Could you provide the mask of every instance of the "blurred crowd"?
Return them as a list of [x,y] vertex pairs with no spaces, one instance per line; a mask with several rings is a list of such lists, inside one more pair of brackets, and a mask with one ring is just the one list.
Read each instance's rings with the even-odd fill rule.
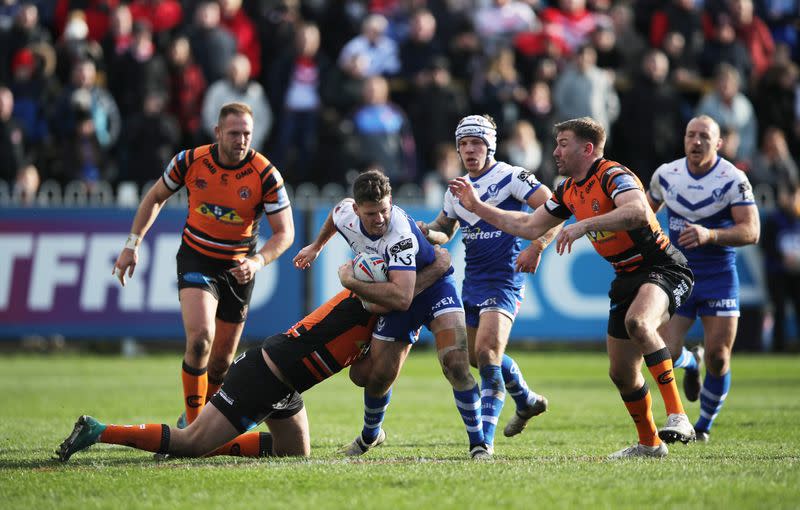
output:
[[[763,214],[784,215],[766,224],[775,229],[796,224],[800,211],[797,162],[800,155],[799,0],[0,0],[0,189],[15,203],[32,203],[42,183],[78,184],[85,189],[122,190],[123,184],[138,190],[157,177],[177,150],[211,142],[220,105],[230,101],[244,101],[254,109],[255,125],[252,145],[275,163],[293,188],[305,183],[346,185],[358,171],[374,166],[382,168],[396,185],[415,185],[438,204],[446,181],[462,172],[454,146],[453,130],[462,115],[488,112],[499,127],[498,158],[531,170],[549,186],[557,179],[552,157],[552,124],[588,114],[601,122],[610,134],[605,154],[637,171],[646,186],[657,165],[683,156],[683,126],[699,112],[713,116],[723,128],[723,155],[749,174]],[[784,248],[768,247],[780,258]]]
[[348,175],[373,165],[382,167],[396,184],[438,182],[461,171],[453,150],[453,128],[463,114],[490,113],[500,125],[500,158],[535,171],[549,185],[554,179],[551,126],[556,121],[588,114],[602,122],[610,134],[607,154],[628,164],[646,182],[659,163],[681,156],[684,123],[697,112],[712,115],[725,129],[724,155],[748,172],[762,200],[773,206],[782,183],[799,180],[795,161],[800,155],[800,101],[798,75],[800,1],[791,0],[219,0],[0,0],[0,139],[6,156],[0,164],[0,177],[28,196],[44,180],[143,184],[155,178],[177,150],[212,141],[219,106],[233,100],[250,103],[256,117],[253,147],[265,153],[281,170],[290,184],[347,182]]

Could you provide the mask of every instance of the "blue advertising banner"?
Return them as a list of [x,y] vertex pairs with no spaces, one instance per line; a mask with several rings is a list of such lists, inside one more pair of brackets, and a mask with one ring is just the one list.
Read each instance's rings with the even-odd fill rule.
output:
[[[127,237],[135,211],[131,209],[105,208],[56,208],[26,209],[0,209],[0,338],[37,334],[60,334],[70,337],[105,337],[184,338],[177,287],[175,259],[186,214],[184,208],[164,208],[139,249],[139,261],[133,277],[123,289],[112,273],[113,264]],[[283,257],[258,273],[244,334],[247,338],[259,338],[286,329],[303,315],[305,310],[303,275],[292,267],[291,259],[305,240],[304,215],[295,213],[296,242]],[[269,234],[269,227],[264,219],[261,231]]]
[[[607,293],[614,273],[610,265],[595,252],[589,241],[584,238],[574,243],[572,253],[559,256],[552,247],[545,251],[536,274],[527,276],[525,297],[511,334],[513,340],[597,341],[605,338],[609,303]],[[313,302],[316,307],[341,289],[337,276],[337,267],[354,256],[340,235],[336,235],[311,267]],[[738,250],[737,261],[741,284],[741,301],[743,306],[763,303],[762,280],[762,265],[758,249],[752,246]],[[459,234],[446,246],[451,252],[456,278],[459,283],[463,280],[464,247]],[[403,208],[416,220],[430,221],[438,215],[439,209],[415,207]],[[329,208],[313,210],[311,238],[315,235],[329,213]],[[689,336],[699,336],[699,321]],[[431,335],[424,329],[421,340],[431,340]]]

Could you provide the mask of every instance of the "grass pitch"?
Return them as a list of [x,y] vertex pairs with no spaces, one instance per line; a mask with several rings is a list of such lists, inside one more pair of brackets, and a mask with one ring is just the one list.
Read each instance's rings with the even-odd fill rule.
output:
[[[245,459],[225,457],[154,462],[151,454],[117,446],[95,445],[63,465],[49,458],[80,414],[90,414],[107,423],[173,423],[181,409],[180,354],[131,358],[84,356],[0,356],[0,509],[80,508],[226,508],[349,509],[610,508],[800,508],[800,360],[796,357],[734,355],[732,388],[709,444],[673,445],[666,460],[605,461],[606,454],[634,443],[637,437],[627,412],[607,376],[606,354],[513,353],[533,388],[550,398],[550,411],[532,421],[525,433],[513,438],[502,437],[502,428],[514,410],[510,397],[500,421],[495,460],[479,463],[468,460],[466,434],[455,409],[451,392],[430,350],[412,353],[395,389],[385,424],[388,442],[359,459],[343,460],[335,451],[361,431],[361,393],[343,373],[305,393],[313,440],[311,459]],[[657,423],[663,424],[665,417],[660,397],[655,394],[654,407]],[[698,415],[698,404],[685,402],[691,419]]]

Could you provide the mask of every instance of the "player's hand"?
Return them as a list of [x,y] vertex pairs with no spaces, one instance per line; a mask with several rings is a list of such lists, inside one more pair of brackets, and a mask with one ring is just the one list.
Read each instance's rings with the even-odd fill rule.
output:
[[129,248],[124,248],[119,255],[114,265],[112,272],[113,275],[117,277],[123,287],[126,285],[126,271],[127,273],[127,277],[132,278],[138,259],[138,252]]
[[255,277],[255,273],[263,267],[261,261],[257,259],[246,257],[239,260],[239,265],[229,270],[239,284],[247,284]]
[[711,235],[708,229],[700,225],[689,223],[687,222],[678,239],[679,246],[689,249],[693,249],[708,243],[711,239]]
[[443,274],[450,268],[451,264],[451,256],[449,251],[441,246],[442,245],[433,245],[435,259],[433,263],[437,269],[441,271],[441,274]]
[[429,230],[427,226],[426,222],[419,220],[415,222],[423,235],[427,237],[429,234]]
[[294,258],[293,262],[296,268],[303,270],[308,268],[314,260],[318,257],[321,250],[317,249],[314,244],[303,247]]
[[535,273],[541,260],[541,252],[540,248],[532,244],[527,248],[520,252],[516,262],[515,269],[517,272],[530,273]]
[[451,192],[460,202],[462,206],[470,212],[474,212],[476,207],[481,201],[476,191],[466,177],[458,177],[448,182],[448,187]]
[[571,249],[574,242],[586,234],[586,229],[581,222],[576,222],[563,227],[559,233],[556,240],[556,249],[558,254],[562,255],[566,252],[571,254]]
[[353,269],[352,262],[346,262],[339,267],[338,272],[338,276],[343,287],[350,289],[351,282],[355,280],[355,275]]

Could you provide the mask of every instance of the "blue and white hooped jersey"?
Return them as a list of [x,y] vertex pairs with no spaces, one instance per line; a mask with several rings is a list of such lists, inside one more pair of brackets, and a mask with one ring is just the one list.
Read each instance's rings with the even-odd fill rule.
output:
[[[354,200],[349,198],[336,205],[332,213],[332,219],[337,230],[345,239],[354,253],[364,252],[377,254],[385,259],[388,270],[408,270],[415,271],[431,264],[436,257],[432,246],[425,238],[413,219],[403,210],[397,206],[392,206],[390,222],[386,233],[382,236],[370,236],[364,229],[353,208]],[[452,272],[451,268],[448,274]]]
[[693,249],[685,249],[678,244],[678,238],[687,223],[694,223],[710,229],[727,228],[734,225],[731,210],[733,206],[755,206],[752,188],[745,174],[728,161],[720,157],[712,168],[703,175],[696,175],[689,172],[685,157],[660,166],[653,175],[649,191],[653,199],[658,202],[664,202],[667,208],[670,240],[686,257],[692,270],[697,278],[708,277],[725,270],[735,271],[735,251],[732,246],[706,245]]
[[[506,282],[517,287],[522,286],[525,275],[515,271],[515,263],[521,248],[521,242],[517,237],[506,233],[483,220],[475,214],[466,210],[448,189],[444,198],[443,212],[449,218],[457,219],[461,228],[462,240],[465,246],[465,282]],[[498,162],[477,179],[467,177],[484,202],[504,210],[515,211],[528,211],[527,200],[541,185],[534,175],[523,168],[512,166],[503,162]]]

